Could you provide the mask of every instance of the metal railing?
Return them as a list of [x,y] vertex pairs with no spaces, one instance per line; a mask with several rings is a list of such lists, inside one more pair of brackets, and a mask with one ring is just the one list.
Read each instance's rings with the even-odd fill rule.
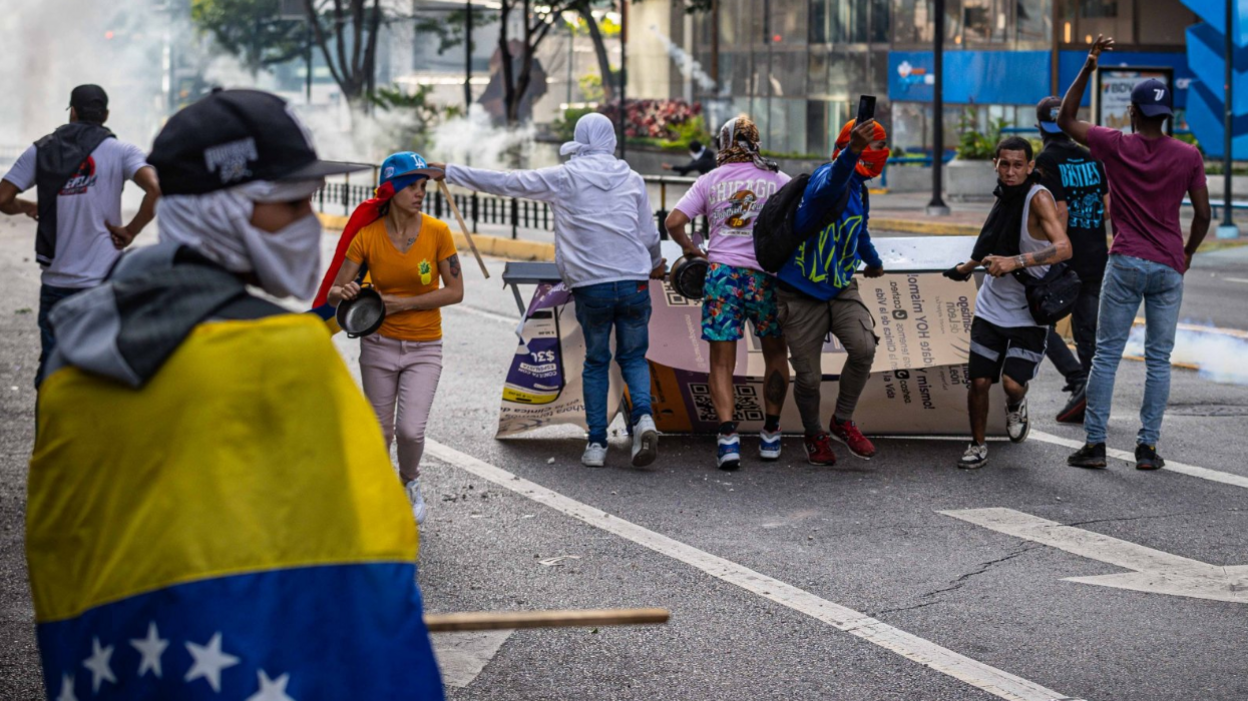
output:
[[[479,233],[480,225],[501,226],[507,228],[512,239],[519,239],[525,231],[553,231],[553,215],[549,206],[544,203],[517,197],[504,197],[474,192],[452,192],[452,198],[473,233]],[[319,212],[349,216],[359,204],[373,197],[374,189],[371,178],[367,184],[352,184],[348,175],[340,182],[328,182],[313,198]],[[664,223],[669,213],[667,187],[674,186],[690,187],[696,178],[666,176],[643,176],[647,184],[657,186],[659,190],[659,206],[653,217],[662,239],[669,238]],[[426,199],[426,212],[439,219],[449,219],[452,214],[444,196],[432,187]],[[699,217],[693,225],[705,241],[709,231],[709,223],[705,217]]]

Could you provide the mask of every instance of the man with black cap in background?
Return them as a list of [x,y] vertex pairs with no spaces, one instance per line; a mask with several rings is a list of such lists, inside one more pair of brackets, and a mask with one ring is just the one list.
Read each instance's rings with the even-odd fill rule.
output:
[[1108,185],[1103,165],[1062,131],[1056,123],[1062,98],[1046,97],[1037,104],[1037,124],[1043,140],[1043,148],[1035,161],[1041,184],[1051,192],[1057,204],[1059,218],[1067,233],[1072,249],[1072,257],[1068,264],[1079,276],[1082,286],[1070,316],[1072,333],[1078,352],[1078,359],[1073,355],[1062,337],[1051,326],[1045,354],[1066,380],[1065,390],[1071,393],[1069,401],[1056,417],[1060,423],[1082,423],[1086,406],[1086,384],[1095,350],[1096,327],[1101,284],[1108,258],[1105,221],[1109,214]]
[[696,171],[696,175],[704,175],[717,167],[716,154],[696,139],[689,142],[690,162],[683,166],[674,166],[668,163],[660,164],[664,170],[672,170],[682,176],[688,175],[692,171]]
[[[1171,90],[1166,83],[1153,79],[1141,81],[1132,91],[1129,112],[1133,133],[1129,135],[1079,120],[1078,111],[1090,77],[1097,67],[1100,53],[1113,48],[1113,39],[1098,36],[1082,69],[1062,101],[1057,122],[1062,131],[1089,147],[1091,155],[1103,162],[1112,194],[1114,239],[1102,285],[1095,353],[1087,386],[1086,445],[1067,459],[1072,467],[1105,468],[1107,429],[1117,368],[1142,300],[1146,319],[1145,355],[1147,374],[1135,454],[1137,470],[1154,470],[1165,466],[1156,449],[1170,388],[1170,355],[1173,348],[1183,293],[1183,277],[1212,220],[1202,155],[1197,149],[1165,134],[1165,121],[1173,117]],[[1190,197],[1195,214],[1185,243],[1179,215],[1184,197]]]
[[[124,249],[153,218],[160,191],[155,171],[147,163],[142,148],[119,140],[104,125],[109,115],[107,94],[100,86],[87,84],[76,87],[71,93],[68,123],[27,148],[0,182],[0,212],[10,215],[23,214],[37,220],[36,260],[43,269],[38,318],[42,345],[35,382],[38,387],[55,341],[47,319],[52,308],[66,297],[101,284]],[[141,207],[128,224],[122,225],[121,196],[126,180],[132,180],[146,192]],[[37,203],[17,197],[32,186],[37,188]]]

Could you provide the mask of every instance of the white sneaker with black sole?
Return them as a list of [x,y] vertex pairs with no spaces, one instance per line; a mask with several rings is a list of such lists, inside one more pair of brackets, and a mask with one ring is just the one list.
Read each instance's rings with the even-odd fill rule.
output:
[[644,414],[633,427],[632,465],[636,467],[644,467],[653,463],[657,456],[658,432],[652,417]]
[[427,508],[420,488],[419,479],[417,478],[406,483],[405,490],[411,504],[415,522],[419,525],[423,523],[427,512]]
[[1016,410],[1009,410],[1007,405],[1007,433],[1011,441],[1015,443],[1023,442],[1028,437],[1030,426],[1027,402],[1025,397]]
[[982,444],[970,443],[962,456],[956,465],[961,469],[977,469],[982,467],[987,463],[988,457],[988,448],[986,443]]
[[587,467],[604,467],[607,453],[607,446],[598,443],[590,442],[587,445],[581,459],[582,464]]

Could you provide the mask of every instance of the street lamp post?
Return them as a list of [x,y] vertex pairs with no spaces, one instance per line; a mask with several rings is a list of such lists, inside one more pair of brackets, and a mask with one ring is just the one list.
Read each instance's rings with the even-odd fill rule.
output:
[[1216,233],[1218,239],[1238,238],[1239,230],[1232,217],[1232,186],[1233,174],[1232,170],[1233,88],[1233,68],[1234,42],[1232,37],[1233,21],[1233,0],[1226,0],[1224,63],[1225,75],[1224,98],[1224,164],[1223,171],[1224,187],[1223,220]]
[[620,52],[621,60],[619,93],[620,97],[619,114],[619,126],[620,134],[618,142],[621,160],[626,157],[626,122],[627,118],[626,103],[627,68],[628,6],[629,0],[620,0],[621,10],[621,41]]
[[469,113],[472,101],[471,81],[472,67],[472,34],[473,28],[472,5],[471,0],[466,0],[465,39],[465,74],[464,85],[465,107],[465,116]]
[[933,122],[934,128],[932,174],[932,198],[926,209],[928,216],[946,216],[950,214],[950,209],[944,202],[942,196],[942,175],[944,144],[943,93],[943,48],[945,28],[945,0],[934,0],[934,79]]

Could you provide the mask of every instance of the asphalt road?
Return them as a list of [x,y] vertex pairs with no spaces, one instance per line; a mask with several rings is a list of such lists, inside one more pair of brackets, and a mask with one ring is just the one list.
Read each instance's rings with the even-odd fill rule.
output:
[[[515,342],[516,305],[499,280],[502,261],[490,261],[490,282],[469,265],[466,304],[445,312],[445,367],[430,427],[431,446],[423,481],[430,510],[422,536],[420,581],[429,611],[659,606],[672,610],[671,622],[658,627],[530,630],[466,640],[435,636],[456,684],[447,688],[450,699],[924,699],[993,699],[992,680],[1016,680],[1021,697],[1101,700],[1248,699],[1248,605],[1074,582],[1064,578],[1123,573],[1127,568],[969,523],[941,511],[1005,508],[1214,566],[1248,565],[1248,488],[1174,472],[1140,473],[1119,460],[1102,472],[1065,467],[1067,448],[1051,441],[1080,438],[1081,431],[1050,420],[1063,400],[1060,378],[1048,367],[1031,390],[1035,428],[1057,438],[993,445],[990,466],[969,474],[954,468],[962,442],[880,439],[880,457],[869,462],[844,457],[835,468],[815,468],[798,459],[800,440],[785,440],[785,459],[768,467],[748,459],[737,475],[715,471],[710,438],[665,436],[654,470],[627,468],[625,439],[617,437],[604,470],[588,470],[578,464],[584,434],[565,428],[507,441],[493,440],[501,385]],[[37,698],[41,690],[22,548],[25,473],[32,439],[34,393],[30,386],[37,352],[37,270],[29,260],[32,227],[0,219],[0,413],[0,699]],[[1177,370],[1160,450],[1167,457],[1248,484],[1248,389]],[[1244,258],[1208,256],[1190,278],[1183,316],[1248,330],[1248,316],[1227,278],[1248,274]],[[1110,447],[1132,449],[1144,374],[1142,363],[1123,361],[1111,424]],[[845,610],[873,618],[883,625],[830,625]],[[484,464],[510,473],[493,483]],[[545,496],[524,479],[558,494]]]

